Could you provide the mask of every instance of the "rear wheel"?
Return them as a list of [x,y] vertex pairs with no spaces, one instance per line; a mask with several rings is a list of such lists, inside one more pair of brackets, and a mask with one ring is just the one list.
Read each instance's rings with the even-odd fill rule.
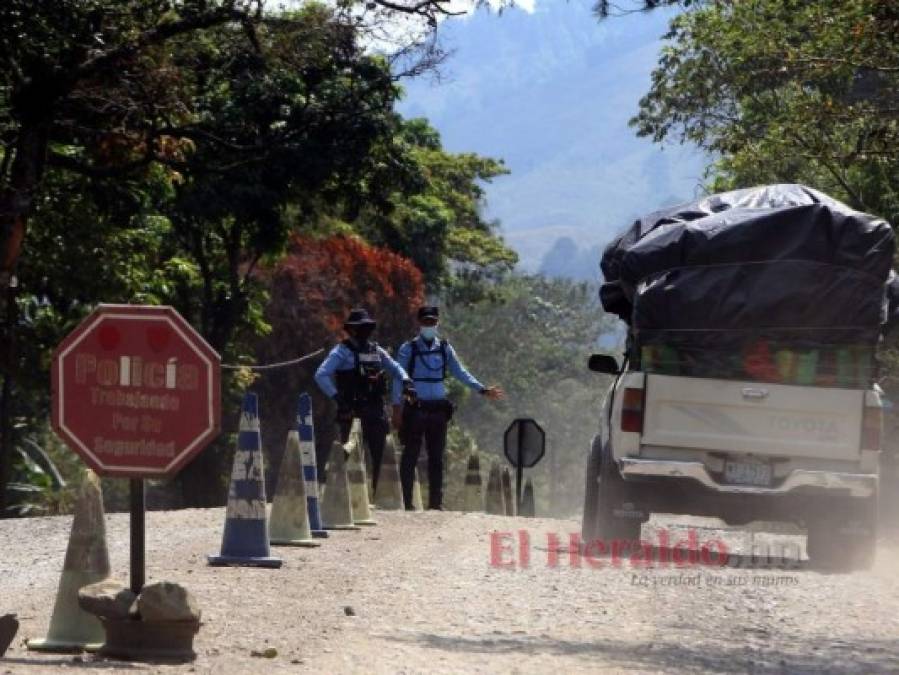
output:
[[834,571],[847,571],[869,568],[873,563],[876,550],[877,524],[877,501],[876,497],[861,499],[846,498],[824,505],[808,520],[807,545],[808,556],[814,567]]
[[582,539],[585,544],[598,539],[607,543],[616,540],[631,541],[639,539],[641,527],[644,518],[636,513],[638,509],[635,499],[635,486],[628,484],[621,476],[611,456],[610,448],[602,446],[601,438],[597,436],[594,440],[587,466],[586,477],[584,512],[582,527]]

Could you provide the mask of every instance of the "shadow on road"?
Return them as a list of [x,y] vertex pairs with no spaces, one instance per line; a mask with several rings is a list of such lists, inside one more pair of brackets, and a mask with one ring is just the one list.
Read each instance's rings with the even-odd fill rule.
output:
[[448,636],[424,633],[416,635],[383,635],[383,639],[453,652],[466,652],[488,654],[516,654],[526,657],[541,654],[565,656],[594,656],[603,660],[596,666],[606,668],[611,667],[678,671],[778,673],[830,673],[861,672],[872,674],[899,672],[899,643],[876,641],[850,643],[843,641],[820,642],[788,641],[791,650],[752,647],[744,644],[731,647],[707,643],[692,645],[681,644],[637,643],[609,640],[591,642],[556,639],[546,636],[502,635],[479,637]]

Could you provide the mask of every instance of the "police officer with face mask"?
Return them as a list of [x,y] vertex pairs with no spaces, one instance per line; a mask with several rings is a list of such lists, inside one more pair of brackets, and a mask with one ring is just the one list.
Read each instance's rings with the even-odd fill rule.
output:
[[401,429],[400,436],[404,446],[401,462],[401,479],[406,510],[411,510],[415,467],[424,441],[428,454],[429,509],[442,509],[443,474],[444,454],[446,445],[447,425],[453,414],[453,407],[446,397],[445,380],[450,373],[462,383],[489,399],[498,400],[504,397],[503,389],[495,386],[485,387],[461,364],[452,346],[438,337],[439,309],[433,306],[421,307],[418,312],[419,334],[401,346],[397,354],[398,361],[413,380],[417,397],[403,403],[402,385],[394,384],[393,417],[394,427]]
[[376,490],[386,439],[389,428],[385,410],[385,398],[388,392],[388,373],[392,378],[401,396],[414,397],[414,387],[406,372],[389,355],[386,351],[370,339],[377,325],[365,309],[353,309],[344,325],[348,337],[333,349],[317,370],[315,380],[322,392],[337,403],[338,410],[337,419],[342,443],[348,442],[353,418],[360,418],[363,437],[369,448],[372,458],[372,486]]

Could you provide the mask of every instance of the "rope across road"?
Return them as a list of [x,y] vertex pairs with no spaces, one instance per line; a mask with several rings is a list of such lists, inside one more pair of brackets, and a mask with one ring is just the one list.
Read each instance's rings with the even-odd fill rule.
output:
[[241,370],[268,370],[291,366],[316,357],[325,352],[324,347],[316,351],[298,358],[276,363],[260,365],[232,364],[221,364],[222,369]]

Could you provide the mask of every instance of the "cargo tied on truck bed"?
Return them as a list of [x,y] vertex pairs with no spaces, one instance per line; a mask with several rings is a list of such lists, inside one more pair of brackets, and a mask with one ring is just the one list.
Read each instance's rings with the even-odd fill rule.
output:
[[815,190],[799,185],[772,185],[720,194],[652,214],[637,221],[607,247],[600,262],[605,279],[600,294],[605,309],[628,323],[624,366],[598,356],[591,368],[617,376],[604,405],[601,424],[588,461],[583,534],[585,538],[639,538],[640,525],[653,512],[719,516],[735,524],[757,519],[793,521],[807,528],[809,557],[822,564],[847,567],[869,564],[874,551],[880,441],[884,400],[877,383],[876,348],[895,311],[890,302],[899,295],[893,269],[895,235],[886,221],[857,211]]

